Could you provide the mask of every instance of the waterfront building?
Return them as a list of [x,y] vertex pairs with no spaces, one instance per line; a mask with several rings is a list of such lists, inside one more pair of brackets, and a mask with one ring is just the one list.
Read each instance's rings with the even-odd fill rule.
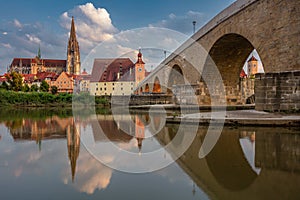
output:
[[57,88],[57,92],[60,93],[73,93],[74,85],[74,76],[69,74],[65,72],[62,72],[61,74],[57,76],[52,79],[48,79],[44,80],[49,84],[50,88],[53,86],[56,86]]
[[142,59],[142,54],[139,50],[137,62],[134,64],[129,58],[101,59],[95,59],[94,62],[91,76],[90,85],[90,94],[97,96],[106,96],[115,95],[119,96],[130,95],[134,93],[134,90],[138,83],[144,79],[148,73],[145,69],[145,64]]
[[75,86],[77,94],[79,92],[89,92],[90,90],[90,83],[91,75],[87,73],[85,69],[84,69],[82,73],[80,75],[76,76],[75,81]]

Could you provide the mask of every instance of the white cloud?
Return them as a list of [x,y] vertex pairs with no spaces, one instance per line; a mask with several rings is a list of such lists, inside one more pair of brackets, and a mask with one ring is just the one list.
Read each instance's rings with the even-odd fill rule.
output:
[[39,44],[41,41],[39,38],[34,35],[28,34],[26,34],[26,36],[29,40],[29,41]]
[[194,21],[198,22],[196,23],[196,27],[200,27],[201,26],[205,23],[206,19],[204,14],[199,12],[192,11],[188,11],[185,15],[179,16],[176,15],[172,13],[169,15],[167,19],[164,19],[156,23],[150,24],[149,23],[149,27],[159,27],[168,28],[177,31],[187,34],[191,34],[193,31],[193,26],[192,22]]
[[14,19],[14,26],[18,28],[22,28],[24,26],[16,19]]
[[[101,190],[107,188],[110,182],[113,173],[112,169],[101,164],[100,162],[90,155],[90,153],[85,150],[81,150],[78,158],[77,163],[75,178],[75,182],[72,184],[77,190],[81,192],[85,192],[87,194],[92,194],[97,190]],[[64,184],[69,184],[71,178],[70,175],[70,169],[68,166],[63,173],[62,182],[63,180]],[[110,161],[113,158],[107,157],[106,160]]]
[[9,33],[5,32],[2,32],[3,35],[7,35]]
[[117,28],[114,27],[110,18],[110,15],[105,8],[97,8],[91,3],[87,3],[84,5],[80,5],[69,11],[62,14],[60,18],[61,26],[70,31],[71,16],[74,16],[75,20],[75,26],[78,39],[80,47],[83,53],[87,53],[93,49],[97,44],[101,42],[112,38],[114,34],[118,32]]
[[12,48],[12,46],[8,43],[2,43],[1,45],[6,48]]

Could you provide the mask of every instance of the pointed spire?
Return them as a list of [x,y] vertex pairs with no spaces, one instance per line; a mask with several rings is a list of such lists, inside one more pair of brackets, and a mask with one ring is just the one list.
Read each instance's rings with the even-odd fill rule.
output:
[[141,64],[145,64],[142,59],[141,47],[140,49],[139,47],[138,59],[136,63]]
[[73,39],[73,41],[76,37],[75,25],[74,20],[74,16],[72,16],[71,26],[70,35],[70,39]]
[[37,56],[40,60],[41,59],[41,55],[40,44],[39,47]]
[[72,74],[79,75],[81,71],[80,68],[80,55],[79,46],[78,42],[76,38],[76,34],[74,18],[72,15],[71,27],[69,39],[68,45],[67,56],[67,64],[66,71],[70,74]]

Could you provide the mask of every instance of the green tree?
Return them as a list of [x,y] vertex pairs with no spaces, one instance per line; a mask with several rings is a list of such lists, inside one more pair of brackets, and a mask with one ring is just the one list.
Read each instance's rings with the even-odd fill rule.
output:
[[9,85],[9,89],[16,91],[21,91],[23,82],[22,75],[16,72],[12,72],[9,76],[7,73],[6,78]]
[[0,90],[1,89],[9,90],[9,86],[5,80],[0,86]]
[[33,84],[30,89],[30,91],[35,92],[36,92],[40,89],[39,88],[36,84]]
[[28,84],[26,84],[22,87],[22,91],[25,92],[29,92],[30,90],[30,86],[29,88]]
[[44,92],[48,92],[49,90],[49,84],[44,80],[41,82],[40,91]]
[[58,90],[59,89],[55,86],[51,86],[51,93],[53,94],[57,94]]

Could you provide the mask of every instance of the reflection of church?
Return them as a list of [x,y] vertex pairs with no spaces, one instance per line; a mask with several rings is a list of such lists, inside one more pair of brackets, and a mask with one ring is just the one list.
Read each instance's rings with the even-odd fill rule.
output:
[[68,155],[70,163],[72,178],[74,180],[76,169],[76,163],[79,156],[80,148],[80,126],[76,127],[73,117],[65,118],[61,118],[57,116],[53,116],[42,120],[24,119],[6,122],[5,124],[9,129],[12,136],[15,141],[22,141],[27,140],[36,141],[39,147],[40,152],[41,151],[42,145],[42,140],[59,139],[63,139],[67,138],[67,145]]
[[66,130],[67,138],[68,155],[70,163],[71,168],[72,180],[73,181],[74,181],[76,169],[76,163],[79,155],[80,149],[80,127],[76,127],[74,121],[71,122],[73,123],[69,125]]

